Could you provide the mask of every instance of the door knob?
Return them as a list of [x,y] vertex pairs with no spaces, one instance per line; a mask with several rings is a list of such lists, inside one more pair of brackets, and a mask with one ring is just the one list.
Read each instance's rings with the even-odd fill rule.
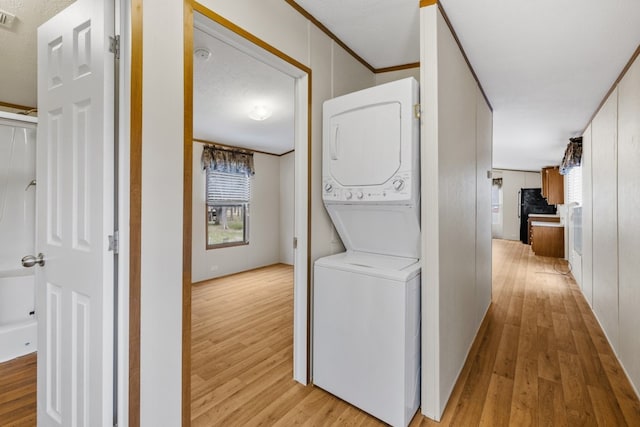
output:
[[36,265],[44,266],[45,264],[44,254],[43,253],[39,253],[37,257],[32,255],[28,255],[24,256],[21,260],[22,266],[28,268],[32,267]]

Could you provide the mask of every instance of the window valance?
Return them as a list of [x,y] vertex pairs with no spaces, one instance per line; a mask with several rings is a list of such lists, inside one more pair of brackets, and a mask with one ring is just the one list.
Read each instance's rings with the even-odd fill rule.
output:
[[242,174],[246,176],[251,176],[255,174],[253,157],[253,153],[237,150],[235,150],[213,146],[205,146],[202,153],[201,162],[202,168],[220,172],[235,174]]
[[570,138],[570,142],[567,146],[562,162],[560,166],[560,174],[567,175],[573,167],[577,167],[581,165],[582,151],[582,137],[576,137],[574,138]]

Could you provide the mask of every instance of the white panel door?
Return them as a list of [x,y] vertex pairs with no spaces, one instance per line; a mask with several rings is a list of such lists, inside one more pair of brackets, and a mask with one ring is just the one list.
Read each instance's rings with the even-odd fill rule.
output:
[[37,147],[37,226],[36,251],[44,254],[45,266],[36,267],[38,334],[38,371],[37,386],[38,426],[112,426],[113,354],[113,254],[108,251],[108,235],[113,233],[113,81],[114,56],[109,51],[108,35],[113,34],[113,1],[79,0],[38,28],[38,97],[39,125]]

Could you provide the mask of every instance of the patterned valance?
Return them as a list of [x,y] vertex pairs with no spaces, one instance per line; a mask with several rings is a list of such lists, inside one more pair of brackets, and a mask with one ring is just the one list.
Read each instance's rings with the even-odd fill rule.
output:
[[253,157],[253,153],[237,150],[235,150],[213,146],[205,146],[201,158],[201,164],[203,169],[210,169],[219,172],[242,174],[246,176],[251,176],[255,174]]
[[570,138],[570,142],[567,146],[562,162],[560,166],[560,175],[567,175],[573,167],[581,166],[582,150],[582,137],[576,137],[574,138]]

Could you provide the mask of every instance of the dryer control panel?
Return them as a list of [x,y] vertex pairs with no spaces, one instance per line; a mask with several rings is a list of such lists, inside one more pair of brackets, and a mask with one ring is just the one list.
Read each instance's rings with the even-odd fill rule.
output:
[[412,77],[366,89],[325,101],[323,108],[323,132],[322,193],[324,203],[367,204],[385,204],[414,205],[419,203],[420,173],[419,126],[420,122],[414,113],[414,108],[418,103],[418,84]]
[[325,178],[323,182],[323,200],[326,202],[341,202],[345,203],[373,202],[377,203],[410,201],[413,196],[414,186],[412,174],[409,172],[402,172],[395,175],[382,185],[368,186],[352,186],[346,187],[341,185],[331,178]]

